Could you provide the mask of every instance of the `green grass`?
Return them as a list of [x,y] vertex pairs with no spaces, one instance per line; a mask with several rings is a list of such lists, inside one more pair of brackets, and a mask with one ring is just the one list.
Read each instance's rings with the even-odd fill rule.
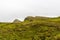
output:
[[41,17],[37,16],[39,17],[26,17],[24,21],[22,22],[17,22],[13,23],[15,22],[11,23],[2,23],[4,22],[0,23],[0,40],[60,40],[60,18],[56,17],[58,18],[53,18],[45,17]]

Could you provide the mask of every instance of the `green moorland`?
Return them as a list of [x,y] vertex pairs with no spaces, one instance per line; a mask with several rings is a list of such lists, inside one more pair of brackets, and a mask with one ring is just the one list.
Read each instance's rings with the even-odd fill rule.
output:
[[23,22],[20,21],[16,19],[14,22],[10,23],[0,22],[0,40],[60,40],[60,17],[56,17],[52,18],[46,17],[37,16],[35,17],[29,16],[25,18]]

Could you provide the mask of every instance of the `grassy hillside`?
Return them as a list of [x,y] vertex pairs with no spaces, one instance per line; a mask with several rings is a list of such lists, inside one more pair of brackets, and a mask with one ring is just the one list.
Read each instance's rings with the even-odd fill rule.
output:
[[10,23],[5,23],[1,22],[0,25],[0,40],[60,40],[60,17],[54,18],[45,17],[37,16],[35,17],[29,16],[25,18],[23,22],[19,21],[21,22],[15,20],[14,22]]

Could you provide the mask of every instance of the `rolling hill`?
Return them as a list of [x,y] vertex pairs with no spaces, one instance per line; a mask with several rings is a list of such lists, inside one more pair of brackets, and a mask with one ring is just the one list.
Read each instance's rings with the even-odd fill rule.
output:
[[13,21],[15,22],[9,23],[0,23],[0,40],[60,40],[60,17],[56,17],[52,18],[48,17],[37,16],[33,17],[34,16],[29,16],[25,18],[23,22],[17,19]]

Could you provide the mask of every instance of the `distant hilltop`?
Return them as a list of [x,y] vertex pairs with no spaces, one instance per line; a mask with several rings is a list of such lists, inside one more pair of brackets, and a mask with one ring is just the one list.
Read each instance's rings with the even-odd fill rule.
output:
[[[34,16],[36,17],[31,16],[27,16],[24,20],[24,21],[28,20],[27,21],[39,20],[45,20],[56,19],[60,19],[60,15],[59,17],[51,17],[39,16]],[[16,19],[12,22],[14,23],[18,23],[23,22],[18,19]]]
[[[28,16],[23,20],[25,21],[29,21],[40,20],[47,20],[47,21],[51,19],[56,19],[60,20],[60,16],[58,17],[52,17],[40,16]],[[18,19],[14,19],[16,20],[12,20],[14,21],[12,22],[11,23],[21,23],[22,21]],[[11,22],[0,22],[1,23],[9,23]]]
[[21,21],[17,19],[16,19],[12,22],[15,23],[20,23]]
[[[32,17],[34,16],[27,16],[24,20],[24,21],[28,20],[26,21],[38,20],[44,19],[48,19],[49,17],[38,16]],[[15,23],[19,23],[22,22],[18,19],[16,19],[12,22]]]

